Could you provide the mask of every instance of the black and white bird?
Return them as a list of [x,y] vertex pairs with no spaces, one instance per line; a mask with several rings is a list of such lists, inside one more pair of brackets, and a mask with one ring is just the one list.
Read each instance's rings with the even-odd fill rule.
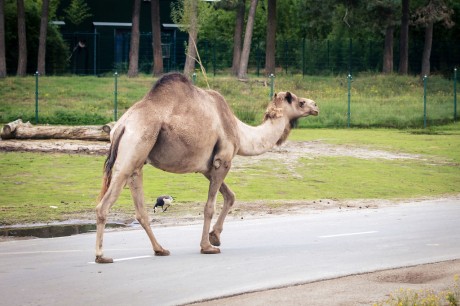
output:
[[154,214],[156,211],[156,207],[162,207],[162,211],[165,212],[170,205],[172,204],[173,200],[173,198],[172,197],[168,195],[166,195],[158,197],[156,203],[154,207]]

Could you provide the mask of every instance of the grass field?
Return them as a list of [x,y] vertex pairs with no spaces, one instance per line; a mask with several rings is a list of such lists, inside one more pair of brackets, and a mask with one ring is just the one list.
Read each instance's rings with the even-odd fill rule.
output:
[[[388,160],[377,158],[366,159],[348,156],[305,156],[290,164],[267,159],[245,166],[244,171],[236,169],[229,174],[226,181],[237,194],[237,201],[245,202],[260,201],[266,203],[267,209],[272,205],[281,205],[285,201],[301,201],[324,199],[401,199],[427,197],[440,197],[460,194],[460,123],[423,130],[367,129],[296,129],[291,133],[290,141],[313,141],[351,148],[361,148],[398,153],[416,154],[421,158]],[[62,220],[93,212],[101,181],[101,174],[104,157],[85,155],[18,153],[0,152],[0,171],[2,178],[0,185],[0,225],[29,222]],[[177,175],[170,174],[146,165],[144,173],[144,185],[147,205],[152,206],[159,194],[172,194],[176,199],[175,209],[170,213],[181,211],[185,214],[190,206],[202,207],[207,195],[208,181],[200,174]],[[124,190],[113,210],[121,212],[134,212],[129,190]],[[243,205],[237,209],[245,210]]]
[[[419,77],[411,76],[384,75],[362,73],[353,77],[350,93],[351,127],[417,128],[423,126],[423,84]],[[114,77],[74,76],[46,77],[39,78],[39,123],[58,124],[103,124],[113,120],[114,108]],[[348,93],[346,76],[321,77],[296,75],[298,76],[280,76],[275,79],[275,91],[291,91],[298,95],[315,100],[320,105],[321,115],[301,123],[300,127],[338,128],[347,126],[348,112]],[[259,123],[269,99],[270,88],[268,78],[251,77],[248,82],[241,82],[232,77],[218,76],[209,78],[209,87],[222,93],[238,117],[249,124]],[[31,76],[24,78],[11,77],[0,79],[0,122],[8,122],[19,118],[34,123],[35,117],[35,78]],[[429,126],[448,124],[453,122],[453,81],[434,75],[427,80],[427,121]],[[135,102],[142,98],[156,80],[148,75],[133,79],[121,75],[118,79],[117,100],[119,116]],[[204,78],[199,75],[197,85],[203,88],[208,88]]]

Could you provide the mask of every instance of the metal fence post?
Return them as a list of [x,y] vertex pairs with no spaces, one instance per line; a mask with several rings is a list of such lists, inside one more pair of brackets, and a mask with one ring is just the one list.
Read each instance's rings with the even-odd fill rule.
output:
[[194,86],[196,84],[196,80],[197,76],[196,73],[193,73],[192,76],[192,82]]
[[457,68],[454,68],[454,121],[458,120],[457,119],[457,95],[456,91],[457,75]]
[[347,127],[350,128],[351,118],[351,83],[352,77],[350,73],[347,77],[348,83],[348,103],[347,120]]
[[260,62],[259,45],[259,41],[257,42],[256,53],[256,74],[258,78],[260,75]]
[[213,76],[216,76],[216,43],[217,45],[216,40],[213,45]]
[[352,38],[349,38],[349,74],[351,78],[352,68],[352,49],[353,51],[352,46]]
[[114,121],[117,121],[118,117],[117,110],[118,106],[117,103],[117,82],[118,74],[116,71],[114,74]]
[[274,74],[270,74],[269,79],[270,77],[270,96],[269,94],[270,101],[273,97],[274,93],[274,78],[275,78]]
[[305,75],[305,65],[306,61],[305,56],[305,48],[306,50],[305,45],[306,41],[305,36],[302,41],[302,77],[306,76]]
[[205,71],[208,71],[209,52],[209,44],[208,40],[205,40],[204,45],[205,43],[204,49],[205,47],[204,58],[204,65]]
[[289,42],[285,41],[284,49],[285,53],[284,51],[285,55],[284,53],[285,59],[285,74],[289,73],[288,72],[288,43]]
[[35,124],[38,124],[39,118],[38,104],[39,98],[39,83],[38,85],[39,79],[39,73],[40,72],[36,71],[35,76]]
[[427,122],[427,118],[426,101],[426,86],[427,82],[427,78],[426,74],[423,78],[424,90],[424,96],[423,94],[424,101],[424,128],[426,128]]

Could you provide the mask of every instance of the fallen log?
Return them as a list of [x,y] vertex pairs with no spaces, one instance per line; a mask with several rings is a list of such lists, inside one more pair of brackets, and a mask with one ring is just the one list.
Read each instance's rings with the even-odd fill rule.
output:
[[110,145],[108,142],[96,141],[87,141],[62,139],[60,140],[37,140],[39,139],[31,140],[19,140],[14,139],[8,140],[0,141],[0,152],[36,152],[57,153],[78,154],[101,155],[106,155],[109,149]]
[[90,140],[97,140],[104,141],[109,140],[109,135],[102,130],[101,126],[35,126],[29,127],[25,126],[21,126],[16,129],[15,136],[16,139],[67,139]]
[[109,135],[102,128],[102,126],[62,126],[40,125],[35,126],[28,123],[22,123],[22,121],[16,120],[16,121],[8,124],[5,130],[5,126],[1,135],[3,139],[62,139],[88,140],[107,141],[109,140]]
[[14,134],[18,126],[33,126],[29,123],[31,122],[23,123],[22,119],[18,119],[5,125],[3,127],[2,131],[0,135],[2,139],[9,139],[14,138]]
[[112,122],[105,124],[102,128],[104,132],[108,133],[106,134],[110,134],[110,133],[114,126],[116,122]]

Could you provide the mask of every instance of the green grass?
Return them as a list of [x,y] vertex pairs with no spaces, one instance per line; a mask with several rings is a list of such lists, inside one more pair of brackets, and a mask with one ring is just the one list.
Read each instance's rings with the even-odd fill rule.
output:
[[[422,133],[418,130],[403,131],[392,129],[363,130],[359,129],[296,129],[289,139],[297,141],[319,140],[326,143],[401,153],[420,154],[422,159],[400,159],[396,160],[364,159],[349,157],[305,157],[292,164],[287,165],[278,161],[264,160],[230,172],[226,180],[237,196],[237,201],[249,202],[262,200],[268,204],[290,200],[345,199],[398,199],[458,195],[460,191],[460,123]],[[104,157],[84,155],[21,153],[0,152],[0,171],[2,178],[0,185],[0,224],[61,220],[83,213],[92,213],[99,190]],[[187,207],[199,204],[200,210],[207,194],[208,182],[201,174],[178,175],[167,173],[146,165],[144,169],[144,185],[147,205],[152,206],[158,194],[174,194],[178,206],[187,212]],[[124,190],[113,210],[123,212],[134,212],[129,190]]]
[[[418,128],[423,126],[423,85],[419,77],[391,75],[362,74],[354,76],[351,88],[351,126],[358,127]],[[39,122],[53,124],[102,124],[113,120],[114,104],[114,77],[70,76],[59,77],[47,76],[39,78]],[[298,95],[310,98],[318,102],[321,110],[320,116],[301,121],[299,127],[347,127],[347,80],[345,76],[318,77],[317,76],[280,76],[275,79],[275,91],[292,91]],[[238,117],[251,125],[260,122],[269,99],[270,86],[268,78],[252,76],[248,82],[240,82],[233,77],[223,76],[209,77],[210,88],[217,90],[223,95]],[[31,76],[25,78],[9,77],[0,80],[0,122],[7,122],[20,118],[34,122],[35,114],[35,78]],[[444,125],[453,121],[453,82],[434,75],[427,80],[427,121],[429,126]],[[154,83],[155,79],[146,75],[133,79],[121,75],[118,79],[118,92],[117,99],[119,116],[135,102],[142,98]],[[197,85],[203,88],[207,88],[204,78],[199,74]]]

